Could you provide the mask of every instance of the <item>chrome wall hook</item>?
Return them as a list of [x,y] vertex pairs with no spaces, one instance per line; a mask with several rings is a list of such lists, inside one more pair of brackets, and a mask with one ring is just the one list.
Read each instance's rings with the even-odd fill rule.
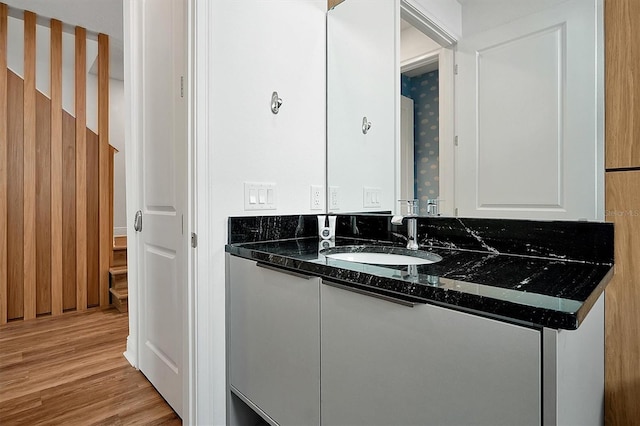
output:
[[282,105],[282,99],[281,99],[276,91],[275,90],[272,94],[271,101],[271,110],[273,114],[278,114],[280,106]]
[[364,116],[362,122],[362,130],[363,134],[367,134],[371,127],[371,122],[368,121],[366,116]]

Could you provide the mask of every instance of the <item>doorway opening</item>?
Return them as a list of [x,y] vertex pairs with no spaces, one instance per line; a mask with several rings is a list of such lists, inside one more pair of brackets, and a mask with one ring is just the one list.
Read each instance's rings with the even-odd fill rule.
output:
[[439,72],[441,45],[426,35],[406,20],[401,19],[401,56],[400,60],[401,74],[400,89],[401,95],[401,199],[419,199],[420,215],[427,215],[430,203],[440,199],[440,95]]

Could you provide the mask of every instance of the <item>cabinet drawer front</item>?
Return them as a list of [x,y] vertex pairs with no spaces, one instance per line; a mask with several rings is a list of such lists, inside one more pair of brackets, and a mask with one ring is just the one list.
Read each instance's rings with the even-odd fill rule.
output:
[[541,421],[541,339],[539,331],[429,305],[417,305],[411,309],[384,301],[328,286],[321,285],[322,345],[322,418],[325,425],[415,425],[422,424],[455,425],[467,424],[482,425],[539,425]]
[[258,268],[255,262],[231,256],[230,261],[229,310],[229,383],[280,425],[319,425],[320,376],[319,305],[319,279],[298,277],[263,268]]

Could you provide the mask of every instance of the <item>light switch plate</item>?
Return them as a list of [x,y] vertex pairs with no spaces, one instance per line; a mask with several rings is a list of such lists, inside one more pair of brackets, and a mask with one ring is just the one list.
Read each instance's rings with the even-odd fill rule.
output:
[[340,208],[340,194],[339,187],[337,186],[330,186],[329,191],[329,210],[332,211],[339,210]]
[[380,208],[381,206],[382,192],[382,188],[370,187],[363,187],[363,208]]
[[253,210],[274,210],[277,208],[276,183],[244,182],[244,211]]

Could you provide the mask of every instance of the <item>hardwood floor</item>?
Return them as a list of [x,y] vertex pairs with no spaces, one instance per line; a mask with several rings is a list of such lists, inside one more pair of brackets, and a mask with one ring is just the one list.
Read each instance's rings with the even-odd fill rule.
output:
[[0,326],[0,425],[125,425],[132,424],[181,425],[181,420],[155,390],[142,373],[131,367],[122,354],[125,349],[128,332],[128,316],[113,309],[105,310],[96,309],[87,312],[15,322]]

